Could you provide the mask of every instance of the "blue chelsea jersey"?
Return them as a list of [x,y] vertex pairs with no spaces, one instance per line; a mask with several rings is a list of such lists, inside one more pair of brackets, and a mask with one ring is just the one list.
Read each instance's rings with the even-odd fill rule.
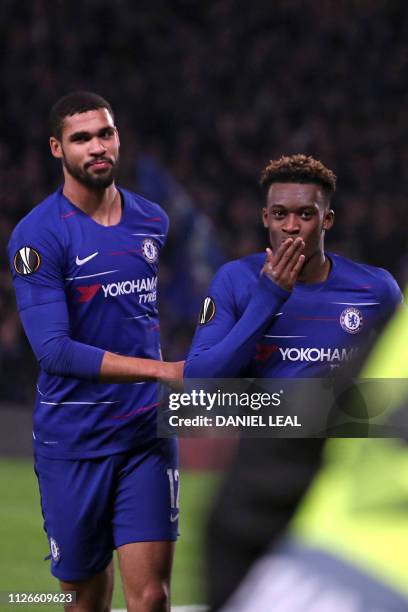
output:
[[[123,207],[121,219],[117,225],[105,227],[99,224],[69,201],[60,189],[31,211],[15,228],[9,244],[9,253],[18,306],[27,335],[36,353],[41,353],[33,432],[36,451],[47,456],[66,458],[102,456],[132,448],[155,437],[156,411],[160,398],[156,383],[104,384],[96,382],[104,350],[128,356],[161,359],[157,295],[158,258],[168,232],[168,216],[159,206],[120,188]],[[47,337],[51,330],[53,343],[59,335],[69,335],[69,346],[83,351],[83,363],[72,363],[81,360],[78,351],[66,358],[60,375],[51,372],[42,364],[47,362]],[[43,331],[40,339],[37,328]],[[66,376],[73,371],[75,376]]]
[[354,357],[368,334],[375,333],[392,314],[403,296],[395,280],[387,271],[367,265],[358,264],[338,255],[326,253],[332,263],[327,281],[316,284],[297,283],[292,292],[285,291],[261,274],[266,255],[259,253],[231,262],[222,267],[214,279],[200,314],[200,319],[194,340],[185,367],[185,375],[192,378],[248,376],[262,378],[311,377],[326,377],[335,368]]

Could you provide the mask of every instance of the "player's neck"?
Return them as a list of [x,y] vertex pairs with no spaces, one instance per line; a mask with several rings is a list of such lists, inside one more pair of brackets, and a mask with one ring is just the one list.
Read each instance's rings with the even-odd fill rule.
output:
[[319,283],[325,282],[329,275],[331,267],[331,263],[328,257],[325,256],[324,252],[318,251],[309,258],[305,263],[298,277],[298,281],[306,284]]
[[76,206],[88,215],[96,222],[105,226],[115,225],[119,223],[122,215],[122,210],[120,194],[113,182],[109,187],[102,189],[91,189],[75,181],[66,180],[63,189],[63,194]]

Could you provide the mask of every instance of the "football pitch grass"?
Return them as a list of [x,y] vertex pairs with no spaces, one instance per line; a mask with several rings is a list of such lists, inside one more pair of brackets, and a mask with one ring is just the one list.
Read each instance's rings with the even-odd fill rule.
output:
[[[0,590],[4,599],[4,592],[58,592],[58,583],[49,572],[49,561],[42,561],[49,552],[47,539],[43,530],[37,482],[34,474],[31,460],[1,458],[0,463]],[[181,477],[181,497],[180,536],[177,546],[173,572],[172,599],[174,605],[204,603],[202,541],[206,514],[219,478],[218,473],[208,472],[193,472],[183,471]],[[125,608],[119,573],[116,570],[113,608]],[[49,610],[63,609],[52,605],[43,606],[37,605],[19,605],[18,609]],[[0,603],[0,612],[13,612],[17,606]]]

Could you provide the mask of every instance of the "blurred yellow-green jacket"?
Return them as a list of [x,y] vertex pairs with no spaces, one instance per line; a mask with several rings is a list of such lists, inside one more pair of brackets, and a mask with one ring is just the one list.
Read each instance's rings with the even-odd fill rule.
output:
[[379,379],[373,386],[376,397],[371,398],[373,402],[384,402],[386,409],[375,419],[377,423],[388,423],[398,412],[400,424],[406,423],[406,430],[402,425],[400,438],[333,439],[326,443],[324,464],[301,505],[291,526],[291,532],[297,540],[309,546],[316,547],[356,566],[404,594],[408,594],[408,358],[408,309],[403,305],[384,331],[362,372],[362,378]]

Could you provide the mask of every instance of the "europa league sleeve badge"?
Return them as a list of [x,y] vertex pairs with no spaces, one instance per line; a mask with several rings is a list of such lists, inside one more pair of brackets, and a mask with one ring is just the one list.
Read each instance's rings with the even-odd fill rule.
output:
[[36,272],[40,268],[41,259],[40,255],[37,250],[33,248],[28,246],[24,246],[18,250],[14,257],[14,267],[16,272],[20,275],[30,275]]
[[205,297],[199,316],[199,325],[203,325],[211,321],[215,315],[216,308],[214,300],[210,297]]

